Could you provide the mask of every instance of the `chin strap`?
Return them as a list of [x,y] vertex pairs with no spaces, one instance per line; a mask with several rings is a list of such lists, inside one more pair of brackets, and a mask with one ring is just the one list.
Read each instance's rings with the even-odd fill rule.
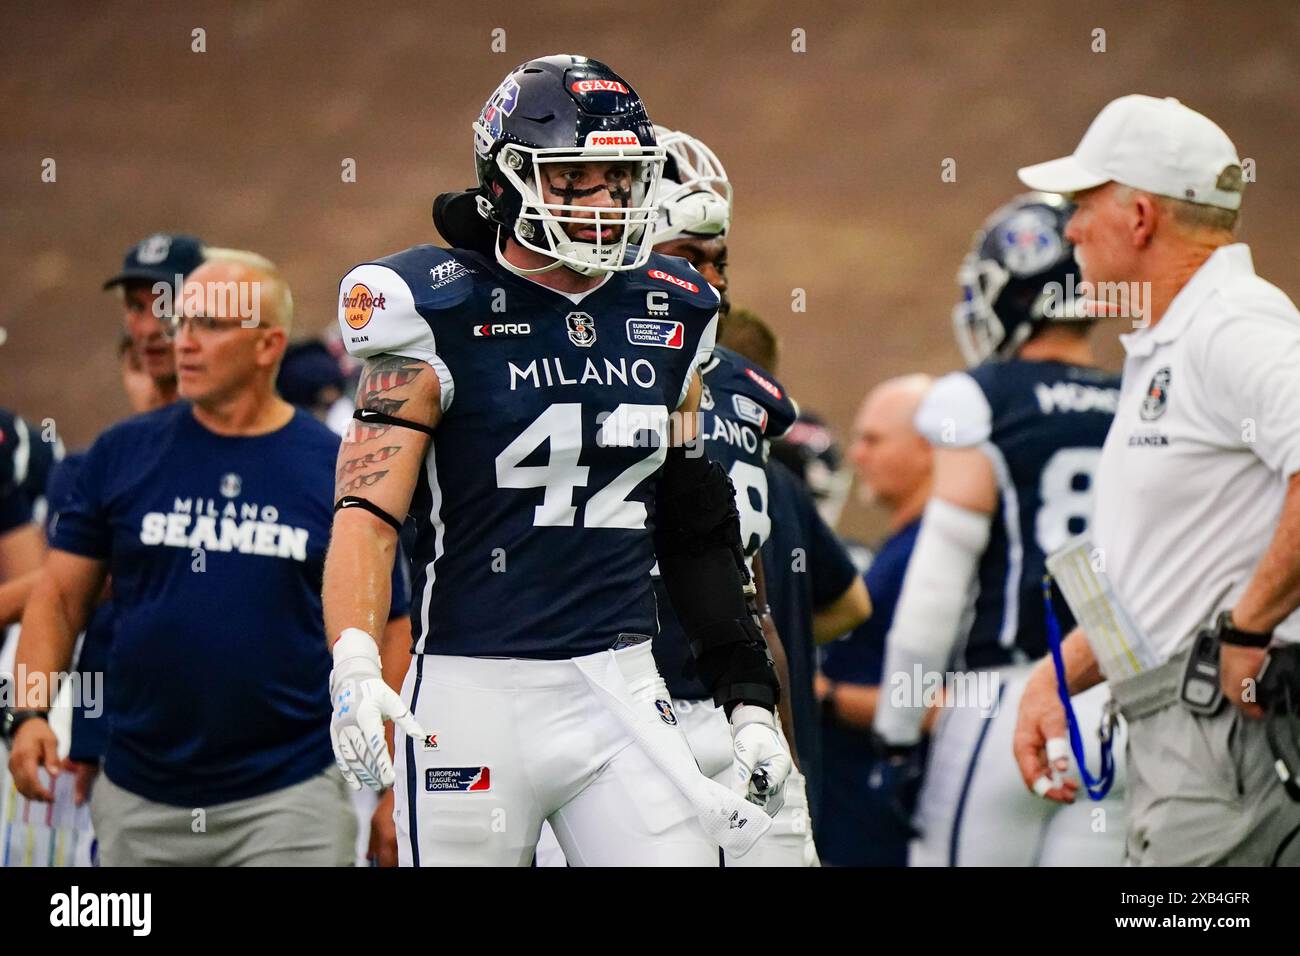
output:
[[495,254],[498,264],[515,274],[526,277],[552,271],[567,265],[556,258],[551,264],[535,269],[525,269],[516,265],[505,258],[502,244],[498,242]]

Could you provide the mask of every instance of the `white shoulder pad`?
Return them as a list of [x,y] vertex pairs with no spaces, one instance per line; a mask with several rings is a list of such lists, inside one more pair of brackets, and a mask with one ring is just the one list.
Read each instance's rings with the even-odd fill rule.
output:
[[686,375],[677,404],[679,408],[686,397],[693,374],[710,360],[715,345],[718,322],[718,316],[716,312],[700,336],[695,356],[691,366]]
[[344,344],[350,355],[363,360],[379,354],[391,354],[423,360],[436,370],[441,386],[441,406],[444,411],[450,406],[454,391],[454,383],[449,369],[438,353],[434,334],[428,322],[416,309],[411,291],[404,279],[389,266],[371,263],[357,266],[347,273],[340,282],[338,319]]
[[959,448],[976,446],[988,440],[991,433],[992,412],[986,397],[976,381],[965,372],[953,372],[941,378],[933,384],[918,410],[914,422],[916,430],[934,446]]

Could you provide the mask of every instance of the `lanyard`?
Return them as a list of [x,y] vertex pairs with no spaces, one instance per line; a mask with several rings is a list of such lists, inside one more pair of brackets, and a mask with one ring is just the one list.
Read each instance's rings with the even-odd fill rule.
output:
[[1091,775],[1086,764],[1086,754],[1069,694],[1061,648],[1062,638],[1051,595],[1052,579],[1050,575],[1044,575],[1043,584],[1047,637],[1057,679],[1057,689],[1067,720],[1071,749],[1088,795],[1094,801],[1102,800],[1106,796],[1114,782],[1115,766],[1112,750],[1112,741],[1116,718],[1109,706],[1099,731],[1101,750],[1101,766],[1097,779]]

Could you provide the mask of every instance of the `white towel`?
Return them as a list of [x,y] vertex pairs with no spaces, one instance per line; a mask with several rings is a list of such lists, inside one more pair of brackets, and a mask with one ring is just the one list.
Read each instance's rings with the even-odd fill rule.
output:
[[[772,826],[772,821],[762,809],[701,773],[679,728],[663,722],[653,708],[638,704],[623,672],[616,651],[574,660],[589,685],[622,723],[648,756],[669,778],[695,808],[705,832],[728,853],[738,857],[743,857]],[[620,652],[629,656],[628,664],[639,663],[641,647]],[[649,655],[647,644],[641,653]]]

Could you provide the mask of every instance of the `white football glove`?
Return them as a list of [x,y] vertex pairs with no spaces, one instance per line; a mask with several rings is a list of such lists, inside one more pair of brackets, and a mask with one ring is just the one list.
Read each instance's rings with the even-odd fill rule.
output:
[[379,792],[395,783],[395,773],[385,738],[384,721],[391,718],[409,735],[422,738],[426,734],[411,714],[402,697],[385,684],[382,679],[378,647],[368,633],[356,628],[346,628],[333,648],[334,665],[329,685],[333,710],[330,727],[331,741],[336,762],[345,780],[354,791],[364,786]]
[[741,704],[734,709],[731,716],[731,725],[737,789],[751,802],[762,808],[771,817],[775,817],[784,803],[783,786],[792,769],[792,760],[777,726],[772,712],[758,706]]

